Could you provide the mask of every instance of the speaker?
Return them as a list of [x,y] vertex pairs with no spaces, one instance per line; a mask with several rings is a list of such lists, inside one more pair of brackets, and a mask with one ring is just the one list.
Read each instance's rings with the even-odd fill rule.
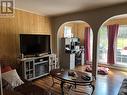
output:
[[51,58],[51,64],[56,64],[56,55],[55,54],[51,54],[50,60]]
[[51,71],[52,69],[56,69],[57,68],[56,61],[56,54],[51,54],[50,57],[50,67]]

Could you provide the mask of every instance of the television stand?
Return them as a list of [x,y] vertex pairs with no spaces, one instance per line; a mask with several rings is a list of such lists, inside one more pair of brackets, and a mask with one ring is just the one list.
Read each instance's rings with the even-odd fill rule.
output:
[[[32,57],[20,59],[20,62],[22,67],[21,71],[22,73],[22,77],[26,79],[27,80],[31,80],[36,79],[49,74],[50,70],[57,68],[56,67],[56,58],[54,58],[53,54],[47,54],[47,55]],[[54,66],[54,68],[51,67]]]

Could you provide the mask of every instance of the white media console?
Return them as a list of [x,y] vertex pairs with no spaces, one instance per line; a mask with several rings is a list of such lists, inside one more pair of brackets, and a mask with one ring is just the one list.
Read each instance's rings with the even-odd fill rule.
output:
[[22,76],[27,80],[31,80],[42,77],[43,76],[48,75],[49,73],[52,69],[56,69],[58,67],[57,64],[56,55],[54,54],[46,54],[48,55],[44,55],[37,57],[33,57],[20,59],[20,62],[22,66]]

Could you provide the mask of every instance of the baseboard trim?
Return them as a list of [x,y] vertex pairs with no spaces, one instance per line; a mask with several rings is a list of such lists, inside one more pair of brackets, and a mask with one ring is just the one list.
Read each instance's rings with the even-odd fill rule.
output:
[[98,64],[98,66],[108,67],[109,68],[119,70],[123,71],[127,71],[127,67],[126,66],[124,67],[118,65],[114,65],[104,64]]

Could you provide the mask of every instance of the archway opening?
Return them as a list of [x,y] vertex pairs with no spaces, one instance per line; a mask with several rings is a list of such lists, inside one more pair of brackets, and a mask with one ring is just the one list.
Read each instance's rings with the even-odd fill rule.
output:
[[98,61],[99,65],[103,65],[110,66],[115,67],[113,66],[120,68],[118,69],[126,70],[123,68],[127,67],[127,24],[126,20],[127,18],[127,14],[122,14],[124,15],[120,15],[112,17],[105,22],[103,24],[100,28],[98,34],[98,43],[99,41],[98,48]]
[[[92,61],[92,52],[93,48],[92,50],[93,44],[93,35],[92,30],[89,24],[83,21],[72,21],[65,23],[62,25],[60,27],[57,34],[57,55],[59,59],[60,64],[64,64],[65,62],[62,60],[67,60],[66,57],[67,55],[72,53],[73,54],[74,52],[75,57],[73,61],[75,61],[75,66],[78,65],[83,65],[87,63],[91,63]],[[71,38],[71,42],[70,40]]]

